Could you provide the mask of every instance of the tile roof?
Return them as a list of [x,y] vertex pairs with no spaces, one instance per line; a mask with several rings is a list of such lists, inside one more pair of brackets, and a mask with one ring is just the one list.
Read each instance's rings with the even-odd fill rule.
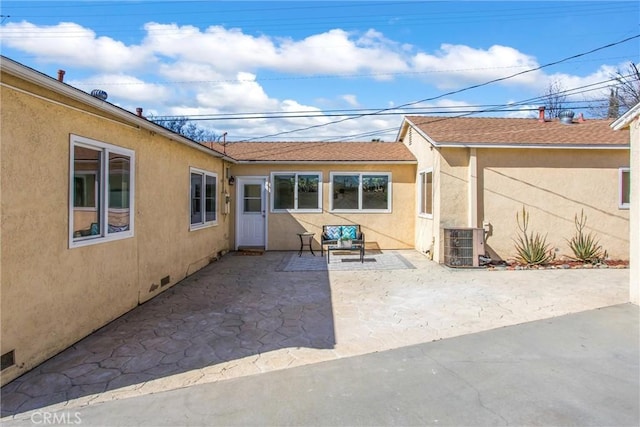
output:
[[629,136],[627,132],[617,132],[611,129],[611,119],[590,119],[582,121],[574,119],[572,124],[564,124],[557,120],[541,122],[537,119],[514,118],[444,117],[409,116],[405,118],[438,145],[458,145],[462,144],[477,145],[499,145],[526,146],[531,145],[548,146],[629,146]]
[[416,162],[415,158],[405,145],[400,142],[229,142],[224,149],[221,143],[204,143],[209,147],[234,159],[240,161],[267,162],[387,162],[391,163],[408,162]]

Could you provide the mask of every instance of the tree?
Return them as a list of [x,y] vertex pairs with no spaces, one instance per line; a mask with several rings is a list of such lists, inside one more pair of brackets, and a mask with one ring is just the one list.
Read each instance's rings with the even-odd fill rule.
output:
[[549,83],[549,84],[543,96],[545,100],[545,110],[548,119],[558,118],[560,112],[564,109],[562,104],[566,102],[567,96],[564,94],[565,90],[561,83],[558,81],[556,81]]
[[624,73],[619,70],[614,74],[610,76],[613,83],[606,101],[598,101],[589,107],[592,112],[596,117],[617,118],[624,113],[640,102],[640,71],[636,63],[630,62]]
[[630,62],[627,68],[625,76],[619,70],[614,77],[616,81],[616,93],[618,97],[621,108],[623,109],[622,113],[627,111],[640,102],[640,72],[637,65],[632,62]]
[[620,104],[619,99],[618,89],[614,90],[613,87],[610,92],[608,110],[607,114],[607,118],[614,118],[614,119],[619,117]]
[[151,116],[149,120],[174,132],[193,140],[197,142],[202,142],[217,141],[220,136],[213,131],[210,130],[197,125],[185,117],[178,117],[180,116],[159,119]]

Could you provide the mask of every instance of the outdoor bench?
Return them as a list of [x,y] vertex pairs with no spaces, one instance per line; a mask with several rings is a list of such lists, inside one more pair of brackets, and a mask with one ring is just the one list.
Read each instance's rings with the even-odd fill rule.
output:
[[321,237],[321,255],[324,255],[324,245],[337,245],[341,237],[350,239],[353,245],[361,245],[364,253],[365,238],[364,234],[361,230],[360,225],[354,224],[350,225],[323,225],[323,229]]

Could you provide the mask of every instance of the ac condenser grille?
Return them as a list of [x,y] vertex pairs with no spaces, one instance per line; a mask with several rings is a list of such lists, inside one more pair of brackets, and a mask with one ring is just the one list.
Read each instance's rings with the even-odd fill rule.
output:
[[479,266],[479,256],[484,254],[484,230],[475,228],[446,228],[444,231],[444,264],[451,267],[475,267]]

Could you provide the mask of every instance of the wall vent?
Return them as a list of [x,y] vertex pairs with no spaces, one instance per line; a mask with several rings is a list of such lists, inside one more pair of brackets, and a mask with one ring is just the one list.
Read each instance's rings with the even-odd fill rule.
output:
[[170,276],[166,276],[160,280],[162,281],[160,282],[161,286],[165,286],[170,283]]
[[4,370],[9,367],[15,365],[15,352],[16,351],[12,350],[0,356],[0,370]]
[[479,257],[485,254],[484,241],[484,230],[481,228],[444,228],[444,264],[450,267],[478,267],[480,263]]

